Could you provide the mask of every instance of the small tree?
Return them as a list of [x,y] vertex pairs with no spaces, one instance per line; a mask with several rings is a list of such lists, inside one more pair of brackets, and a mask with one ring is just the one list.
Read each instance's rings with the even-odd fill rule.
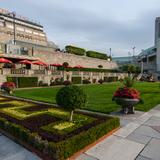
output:
[[103,68],[103,65],[98,65],[98,68],[101,69]]
[[64,68],[66,68],[70,65],[69,64],[68,62],[64,62],[63,65]]
[[69,121],[72,121],[73,119],[74,110],[80,108],[84,107],[86,103],[87,97],[86,95],[80,87],[72,85],[71,85],[63,87],[59,90],[56,96],[56,101],[58,105],[69,111],[70,111],[70,116]]

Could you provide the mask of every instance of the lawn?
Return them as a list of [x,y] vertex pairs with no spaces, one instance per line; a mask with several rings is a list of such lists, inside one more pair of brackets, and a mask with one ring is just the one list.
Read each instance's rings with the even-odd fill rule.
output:
[[[85,85],[81,86],[87,94],[88,96],[88,102],[85,108],[84,109],[101,112],[105,113],[109,113],[117,110],[120,108],[113,102],[112,101],[112,96],[116,89],[123,85],[120,83],[107,83],[109,84],[105,84],[101,85],[100,84],[92,85]],[[158,83],[140,82],[138,82],[133,86],[141,92],[141,97],[144,101],[144,104],[140,104],[136,106],[136,110],[146,111],[150,110],[158,104],[160,104],[160,95],[159,97],[160,91],[160,84]],[[14,94],[14,96],[26,98],[41,101],[52,103],[56,103],[55,97],[57,92],[60,88],[61,87],[52,87],[48,88],[39,88],[20,90],[16,90]]]

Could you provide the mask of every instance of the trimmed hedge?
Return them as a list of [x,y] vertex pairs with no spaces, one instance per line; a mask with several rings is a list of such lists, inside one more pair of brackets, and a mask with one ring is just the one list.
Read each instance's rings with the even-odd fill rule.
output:
[[18,88],[32,87],[36,87],[38,84],[38,77],[7,77],[7,82],[13,82],[17,85],[15,86],[18,86]]
[[94,51],[87,51],[86,54],[86,56],[94,58],[102,59],[107,60],[108,58],[108,56],[106,54]]
[[72,83],[75,84],[81,84],[82,80],[82,78],[80,77],[72,77]]
[[104,121],[104,123],[99,124],[94,127],[89,128],[88,130],[84,131],[77,135],[57,143],[52,142],[48,142],[44,140],[41,139],[36,133],[32,133],[28,130],[19,125],[10,122],[5,119],[0,117],[0,128],[14,136],[20,140],[21,140],[27,143],[38,150],[44,155],[48,156],[49,157],[53,160],[64,160],[71,156],[76,152],[77,152],[82,149],[86,146],[92,143],[114,129],[118,127],[119,127],[120,123],[119,118],[108,117],[107,121]]
[[65,47],[66,52],[73,54],[80,55],[81,56],[85,55],[85,49],[76,47],[74,46],[69,45]]
[[58,67],[58,70],[63,71],[63,70],[70,71],[81,71],[94,72],[104,72],[115,73],[119,73],[119,70],[115,69],[114,70],[112,69],[106,69],[92,68],[70,68]]
[[104,77],[104,82],[117,82],[118,81],[118,77]]

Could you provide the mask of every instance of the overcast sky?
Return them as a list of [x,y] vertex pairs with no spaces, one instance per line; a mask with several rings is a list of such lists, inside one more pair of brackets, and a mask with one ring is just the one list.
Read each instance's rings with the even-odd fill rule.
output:
[[64,46],[69,44],[74,45],[85,48],[89,50],[95,50],[105,52],[109,52],[109,48],[112,48],[112,54],[115,56],[124,56],[128,55],[128,52],[132,52],[132,47],[136,46],[136,53],[138,54],[140,50],[152,46],[154,43],[154,22],[156,17],[160,16],[160,0],[79,0],[81,1],[75,0],[0,0],[0,8],[4,8],[30,18],[39,21],[44,27],[49,39],[56,43],[60,48],[64,48]]

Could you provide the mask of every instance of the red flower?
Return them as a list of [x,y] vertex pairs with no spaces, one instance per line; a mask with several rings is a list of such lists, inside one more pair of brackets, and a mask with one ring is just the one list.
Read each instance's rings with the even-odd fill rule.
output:
[[124,87],[123,88],[119,88],[114,94],[114,97],[125,98],[136,99],[140,99],[140,94],[136,89]]

